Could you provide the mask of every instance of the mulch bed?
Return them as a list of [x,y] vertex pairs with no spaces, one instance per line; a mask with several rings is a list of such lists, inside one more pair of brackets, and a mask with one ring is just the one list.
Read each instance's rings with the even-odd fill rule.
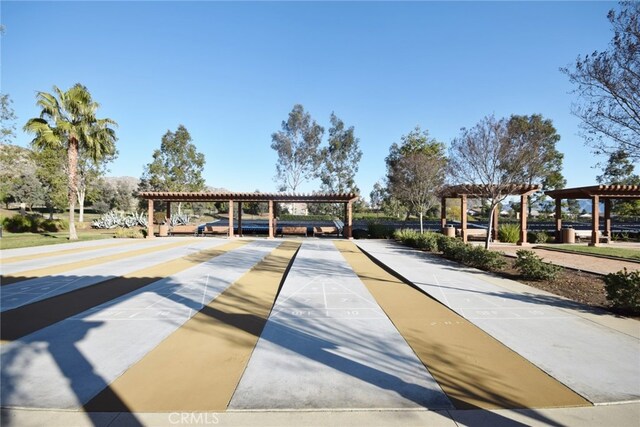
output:
[[606,292],[604,288],[604,276],[578,271],[563,268],[554,281],[546,280],[535,281],[522,278],[518,270],[513,265],[516,259],[504,257],[508,264],[502,271],[494,273],[500,276],[564,297],[583,304],[606,310],[614,314],[625,315],[640,320],[640,316],[621,312],[611,307],[606,297]]

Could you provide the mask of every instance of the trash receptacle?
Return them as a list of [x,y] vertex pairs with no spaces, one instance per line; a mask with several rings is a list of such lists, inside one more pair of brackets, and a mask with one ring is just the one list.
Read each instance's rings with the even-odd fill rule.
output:
[[454,227],[451,225],[446,225],[442,230],[442,232],[445,236],[450,237],[455,237],[455,227]]
[[169,226],[164,224],[163,224],[159,226],[159,237],[167,237],[168,235],[169,230]]
[[572,228],[563,228],[562,231],[562,242],[566,244],[566,243],[573,244],[575,243],[575,230]]

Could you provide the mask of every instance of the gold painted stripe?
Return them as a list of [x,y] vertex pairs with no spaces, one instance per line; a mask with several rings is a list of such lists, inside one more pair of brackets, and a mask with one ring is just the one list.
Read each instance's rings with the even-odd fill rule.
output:
[[58,274],[73,270],[134,257],[139,255],[152,254],[152,253],[193,243],[197,239],[181,239],[163,245],[140,249],[132,251],[127,251],[85,260],[36,269],[1,276],[1,286],[11,285],[25,280]]
[[0,258],[0,265],[4,265],[14,263],[32,260],[65,255],[71,255],[77,253],[101,250],[139,243],[140,243],[140,239],[126,239],[125,241],[104,246],[94,246],[70,249],[41,253],[5,258]]
[[120,412],[225,411],[239,382],[269,315],[285,272],[300,244],[287,240],[235,282],[221,294],[83,407],[86,411],[107,412]]
[[591,405],[588,401],[470,322],[430,297],[406,284],[374,263],[352,242],[335,242],[337,247],[402,335],[448,396],[457,409],[499,409],[582,406]]
[[47,299],[6,311],[0,314],[0,321],[2,325],[0,332],[0,339],[4,341],[16,340],[28,334],[129,293],[166,277],[195,266],[210,259],[247,244],[250,241],[233,241],[215,248],[203,250],[174,260],[140,270],[118,277]]

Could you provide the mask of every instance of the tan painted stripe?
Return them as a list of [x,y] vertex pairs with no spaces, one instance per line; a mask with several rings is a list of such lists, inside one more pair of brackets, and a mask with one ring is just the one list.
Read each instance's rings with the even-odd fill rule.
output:
[[300,244],[288,241],[283,243],[176,331],[83,407],[86,411],[107,412],[121,411],[140,412],[208,411],[222,411],[226,409],[238,384],[274,303],[278,289],[286,269]]
[[1,285],[4,286],[35,278],[60,274],[69,271],[115,261],[152,253],[193,243],[196,239],[181,239],[167,244],[130,251],[120,252],[115,254],[74,262],[20,272],[13,274],[1,276]]
[[80,248],[70,249],[41,253],[5,258],[0,259],[0,265],[4,265],[14,263],[32,260],[65,255],[71,255],[77,253],[101,250],[118,247],[120,246],[131,245],[135,243],[140,243],[140,240],[136,239],[126,239],[124,241],[104,246],[93,246]]
[[14,340],[40,329],[131,292],[166,277],[192,267],[248,243],[250,241],[234,241],[218,247],[201,251],[167,262],[140,270],[44,300],[1,313],[0,318],[2,326],[0,333],[0,339],[4,341]]
[[591,405],[588,401],[450,309],[401,281],[374,263],[351,242],[335,242],[338,248],[423,363],[458,409],[480,408],[484,409],[558,407]]

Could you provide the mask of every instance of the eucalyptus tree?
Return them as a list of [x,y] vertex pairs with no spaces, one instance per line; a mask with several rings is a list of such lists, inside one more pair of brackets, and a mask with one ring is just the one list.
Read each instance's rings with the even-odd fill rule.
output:
[[29,119],[24,127],[24,131],[35,135],[32,143],[35,147],[42,148],[49,146],[66,150],[67,158],[67,166],[69,213],[69,240],[77,240],[74,216],[77,197],[77,171],[79,154],[80,150],[86,151],[91,158],[97,161],[115,150],[115,143],[117,139],[113,128],[117,126],[116,122],[108,118],[100,119],[95,116],[100,105],[93,100],[90,93],[86,87],[78,83],[65,92],[57,87],[53,86],[53,93],[37,92],[36,103],[41,110],[40,117]]
[[359,147],[359,140],[355,135],[353,126],[347,128],[342,120],[332,113],[330,117],[331,126],[328,131],[328,146],[321,149],[319,153],[321,164],[318,174],[322,184],[322,190],[335,193],[345,193],[350,192],[357,193],[358,189],[355,182],[355,175],[358,170],[360,161],[362,157],[362,152]]
[[15,137],[15,124],[16,116],[12,106],[13,102],[8,94],[0,94],[0,144],[7,144],[12,142]]
[[[205,181],[202,175],[205,163],[205,157],[192,142],[192,138],[185,126],[179,125],[175,132],[167,131],[162,138],[160,148],[154,151],[152,162],[146,165],[138,187],[139,191],[167,191],[180,192],[184,191],[193,192],[205,190]],[[181,213],[181,203],[178,203],[178,212]]]
[[272,142],[271,147],[278,155],[275,180],[278,184],[281,191],[296,191],[302,183],[316,176],[320,160],[318,151],[325,129],[316,123],[300,104],[295,104],[287,120],[281,123],[282,130],[271,134]]

